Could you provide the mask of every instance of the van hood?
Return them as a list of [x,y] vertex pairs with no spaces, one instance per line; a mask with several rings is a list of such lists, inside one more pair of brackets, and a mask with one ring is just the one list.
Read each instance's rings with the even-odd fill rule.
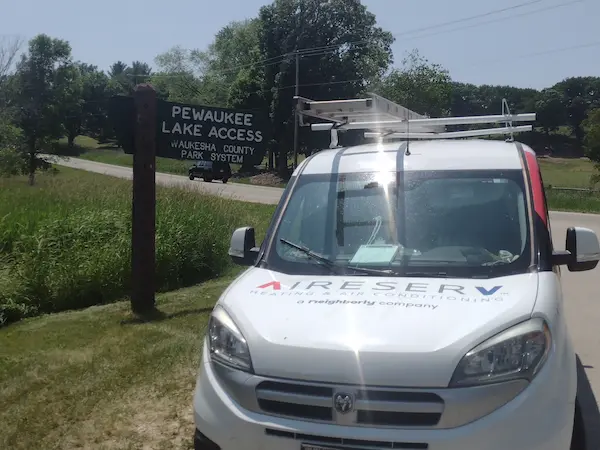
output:
[[228,312],[247,340],[254,370],[257,375],[312,381],[350,384],[413,387],[447,387],[459,361],[467,352],[487,338],[512,325],[531,317],[537,294],[538,274],[532,273],[489,279],[458,279],[355,276],[294,276],[252,267],[233,283],[222,296],[219,302]]

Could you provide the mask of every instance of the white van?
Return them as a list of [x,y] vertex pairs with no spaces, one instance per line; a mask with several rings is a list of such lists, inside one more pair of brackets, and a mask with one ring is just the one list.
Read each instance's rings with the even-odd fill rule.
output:
[[548,211],[540,171],[533,150],[521,143],[474,139],[378,143],[323,151],[307,159],[296,169],[280,201],[261,247],[256,247],[253,227],[237,229],[232,236],[230,254],[235,262],[249,267],[221,296],[210,317],[194,399],[196,450],[372,450],[376,449],[443,450],[567,450],[571,446],[576,406],[576,357],[565,322],[560,273],[561,265],[573,272],[594,269],[600,258],[600,244],[592,229],[568,228],[565,249],[553,249]]

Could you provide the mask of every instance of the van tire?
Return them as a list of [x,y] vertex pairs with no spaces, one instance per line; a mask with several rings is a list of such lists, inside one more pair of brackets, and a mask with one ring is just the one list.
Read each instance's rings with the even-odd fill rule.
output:
[[223,178],[222,181],[223,184],[225,184],[229,181],[228,180],[227,178]]
[[189,174],[189,179],[193,181],[195,178],[196,177],[192,174]]

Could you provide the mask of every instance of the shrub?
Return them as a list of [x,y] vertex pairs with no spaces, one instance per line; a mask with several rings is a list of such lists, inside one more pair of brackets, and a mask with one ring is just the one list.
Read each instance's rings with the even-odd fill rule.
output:
[[[129,294],[131,281],[130,263],[131,253],[131,182],[63,168],[54,178],[48,174],[39,175],[36,186],[27,186],[23,177],[0,181],[0,323],[14,321],[26,316],[78,308],[115,301]],[[230,268],[227,249],[231,232],[238,225],[256,225],[259,233],[265,229],[274,207],[243,203],[195,193],[179,189],[158,187],[157,192],[156,250],[156,285],[159,292],[191,285],[218,276]]]
[[11,148],[0,148],[0,177],[7,177],[19,175],[25,172],[26,166],[26,162],[23,156],[23,153],[15,149]]

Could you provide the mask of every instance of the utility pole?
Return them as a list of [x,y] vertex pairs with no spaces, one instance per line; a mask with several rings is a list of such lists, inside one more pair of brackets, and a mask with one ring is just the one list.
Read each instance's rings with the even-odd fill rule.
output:
[[[299,126],[299,119],[298,114],[297,105],[298,104],[294,103],[294,150],[294,161],[293,168],[295,169],[298,165],[298,144],[299,136],[298,138]],[[300,51],[296,50],[295,55],[296,66],[295,67],[295,96],[299,96],[299,65],[300,57],[299,52]]]

